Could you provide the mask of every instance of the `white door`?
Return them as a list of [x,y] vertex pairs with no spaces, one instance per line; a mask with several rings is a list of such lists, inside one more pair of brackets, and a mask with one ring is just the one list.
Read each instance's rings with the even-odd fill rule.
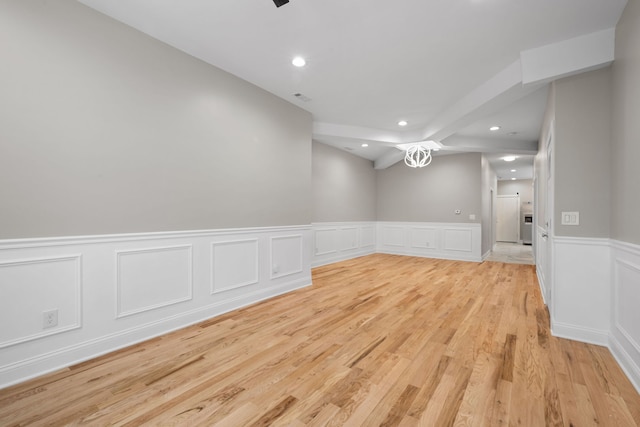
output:
[[550,312],[553,313],[553,303],[552,299],[553,277],[552,273],[553,255],[553,246],[552,242],[553,230],[553,220],[554,166],[553,150],[554,140],[554,122],[552,121],[545,148],[546,152],[546,167],[541,170],[536,169],[536,193],[534,205],[539,206],[538,202],[543,203],[544,209],[537,209],[537,215],[534,215],[534,242],[536,254],[536,270],[541,288],[542,294]]
[[497,196],[497,216],[496,241],[517,243],[519,240],[519,198],[518,194],[513,196]]

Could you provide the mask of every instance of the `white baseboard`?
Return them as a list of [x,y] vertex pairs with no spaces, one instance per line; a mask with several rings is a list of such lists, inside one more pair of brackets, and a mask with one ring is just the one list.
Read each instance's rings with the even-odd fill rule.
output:
[[609,338],[609,343],[608,347],[616,360],[639,394],[640,392],[640,363],[637,362],[639,352],[636,348],[633,352],[634,356],[625,350],[625,346],[612,334]]
[[[0,329],[0,389],[8,386],[190,325],[241,307],[291,291],[311,284],[311,255],[307,249],[311,244],[311,226],[294,226],[174,233],[154,233],[130,235],[0,241],[0,286],[13,298],[0,300],[0,324],[13,326]],[[43,311],[58,309],[58,325],[44,330],[42,320]]]
[[559,322],[552,322],[551,328],[551,332],[553,336],[602,346],[607,346],[609,341],[609,335],[607,330],[599,330],[576,326]]

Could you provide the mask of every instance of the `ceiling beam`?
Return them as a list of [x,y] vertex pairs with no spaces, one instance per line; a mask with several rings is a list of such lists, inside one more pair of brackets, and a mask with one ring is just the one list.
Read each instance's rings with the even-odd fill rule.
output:
[[[564,41],[521,52],[517,60],[443,111],[425,128],[418,132],[393,132],[367,128],[326,123],[314,123],[313,132],[315,136],[326,138],[337,137],[394,145],[427,140],[441,141],[444,150],[496,152],[490,146],[480,145],[481,140],[466,138],[450,138],[455,133],[478,120],[509,106],[514,102],[536,91],[553,80],[607,66],[613,61],[614,53],[615,29],[611,28]],[[375,169],[384,169],[403,159],[403,153],[390,150],[375,162]],[[522,152],[531,152],[534,142],[526,142]],[[500,140],[491,140],[491,145],[497,147],[502,146]],[[499,151],[519,152],[508,147],[505,141],[504,149]]]

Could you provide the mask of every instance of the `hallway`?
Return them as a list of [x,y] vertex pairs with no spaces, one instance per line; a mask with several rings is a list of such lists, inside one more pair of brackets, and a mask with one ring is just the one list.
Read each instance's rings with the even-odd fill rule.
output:
[[518,264],[535,265],[532,248],[532,245],[524,245],[515,243],[497,242],[494,247],[494,249],[491,253],[484,261],[491,261]]

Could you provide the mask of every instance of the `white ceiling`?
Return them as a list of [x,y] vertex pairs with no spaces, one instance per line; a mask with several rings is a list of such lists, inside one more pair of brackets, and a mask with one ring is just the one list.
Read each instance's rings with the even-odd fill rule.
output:
[[[546,101],[546,84],[554,78],[608,65],[606,53],[568,61],[579,42],[587,47],[606,45],[610,33],[601,32],[615,27],[627,0],[293,0],[277,9],[271,0],[79,0],[83,3],[183,51],[225,70],[313,113],[315,139],[375,161],[377,168],[387,167],[399,159],[395,143],[434,139],[442,142],[445,151],[473,151],[497,154],[519,154],[528,159],[534,153]],[[562,54],[546,68],[534,61],[525,62],[523,54],[547,55],[549,46]],[[297,54],[308,59],[305,68],[294,68],[290,61]],[[301,93],[312,100],[305,102],[293,97],[294,93]],[[494,124],[502,126],[499,132],[489,132],[488,127]],[[396,123],[403,118],[410,124],[402,129]]]

